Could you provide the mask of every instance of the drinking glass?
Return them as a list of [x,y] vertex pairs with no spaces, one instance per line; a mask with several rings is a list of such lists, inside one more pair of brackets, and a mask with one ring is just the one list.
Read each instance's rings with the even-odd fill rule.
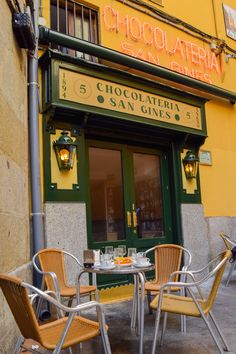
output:
[[128,248],[128,257],[131,257],[132,260],[136,260],[137,253],[137,249],[135,248]]
[[120,257],[122,257],[122,254],[123,250],[122,249],[118,247],[119,248],[115,248],[114,251],[114,259]]
[[113,246],[105,246],[105,254],[108,254],[113,255],[114,253]]
[[124,257],[125,256],[127,251],[126,250],[126,245],[118,245],[118,249],[119,247],[122,251],[121,250],[122,254],[121,256]]

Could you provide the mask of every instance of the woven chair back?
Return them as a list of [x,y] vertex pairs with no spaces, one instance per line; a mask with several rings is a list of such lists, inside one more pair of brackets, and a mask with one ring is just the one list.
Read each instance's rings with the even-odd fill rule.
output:
[[0,274],[0,286],[6,299],[22,335],[26,338],[30,338],[35,340],[41,344],[41,338],[37,321],[31,304],[29,300],[27,292],[25,288],[21,286],[21,280],[16,277],[11,276],[4,274]]
[[219,286],[221,282],[222,278],[227,262],[227,261],[232,255],[231,251],[227,249],[226,251],[222,253],[220,257],[219,262],[223,260],[224,259],[225,261],[216,273],[215,276],[211,289],[208,296],[206,309],[207,308],[206,312],[209,312],[211,309],[214,303],[218,290]]
[[[161,245],[156,247],[155,252],[155,267],[156,281],[161,282],[159,283],[164,283],[168,281],[171,273],[180,269],[182,257],[183,252],[181,247],[177,245],[171,244],[167,244],[169,245]],[[177,278],[173,280],[177,280],[178,276]]]
[[[38,257],[42,271],[47,272],[53,272],[56,274],[60,290],[61,293],[65,287],[66,288],[67,284],[65,267],[64,256],[63,251],[56,249],[51,248],[53,249],[48,248],[38,252]],[[54,285],[51,276],[46,276],[45,279],[46,285],[48,290],[56,291],[55,290]]]

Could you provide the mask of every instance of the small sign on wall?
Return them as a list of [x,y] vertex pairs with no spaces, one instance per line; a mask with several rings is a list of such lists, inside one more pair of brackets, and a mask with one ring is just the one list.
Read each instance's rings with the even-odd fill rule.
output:
[[232,8],[227,5],[223,4],[224,15],[226,31],[227,35],[228,36],[233,39],[236,40],[236,10]]
[[201,150],[199,152],[199,163],[202,165],[207,165],[211,166],[212,164],[212,158],[211,151]]

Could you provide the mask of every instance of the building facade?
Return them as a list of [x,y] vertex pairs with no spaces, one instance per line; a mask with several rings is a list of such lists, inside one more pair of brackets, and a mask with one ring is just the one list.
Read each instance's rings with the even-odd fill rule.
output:
[[[57,245],[80,249],[84,247],[104,249],[106,245],[116,246],[121,243],[143,250],[159,243],[182,243],[192,251],[196,266],[206,262],[219,248],[218,233],[223,230],[231,234],[235,232],[235,212],[233,167],[235,144],[232,135],[235,123],[235,86],[232,78],[236,69],[235,62],[235,41],[233,34],[234,4],[217,1],[200,2],[191,6],[186,2],[177,5],[166,1],[104,1],[85,2],[43,2],[42,15],[45,27],[40,29],[40,42],[43,48],[40,63],[42,78],[42,157],[46,239],[49,245]],[[58,166],[55,151],[55,144],[65,131],[76,144],[76,158],[72,168],[66,169]],[[199,160],[199,169],[196,178],[186,177],[184,161],[189,151]],[[201,8],[208,16],[208,20],[203,16]]]
[[[218,0],[199,1],[194,3],[184,0],[180,3],[164,0],[103,0],[79,1],[40,0],[39,5],[39,90],[40,110],[38,119],[40,134],[38,144],[40,151],[42,209],[44,213],[44,235],[43,242],[45,247],[62,247],[82,259],[83,250],[87,248],[104,250],[106,246],[124,244],[128,247],[136,247],[140,251],[162,243],[181,243],[193,253],[193,268],[204,264],[223,247],[218,235],[222,231],[232,235],[236,232],[236,210],[234,174],[236,143],[234,137],[236,125],[236,94],[234,79],[236,72],[236,8],[233,0],[229,0],[225,3]],[[4,190],[7,195],[0,210],[3,244],[9,251],[2,251],[4,263],[2,269],[7,272],[17,270],[26,265],[30,258],[27,136],[27,114],[26,67],[25,52],[16,47],[12,33],[9,13],[7,25],[8,41],[15,52],[10,74],[16,77],[19,85],[2,84],[2,118],[3,126],[15,127],[15,134],[22,132],[20,141],[2,131],[3,139],[0,143],[2,155]],[[14,245],[18,228],[9,242],[6,213],[12,228],[17,222],[17,218],[22,218],[21,240],[17,251],[10,252],[10,244]],[[129,278],[117,278],[110,280],[104,278],[99,280],[99,286],[127,284]],[[10,177],[18,193],[8,197],[11,192],[6,186]],[[12,163],[19,171],[16,179],[9,167]],[[8,105],[12,110],[12,120],[10,124]],[[4,36],[1,46],[6,51]],[[10,8],[5,3],[7,15]]]

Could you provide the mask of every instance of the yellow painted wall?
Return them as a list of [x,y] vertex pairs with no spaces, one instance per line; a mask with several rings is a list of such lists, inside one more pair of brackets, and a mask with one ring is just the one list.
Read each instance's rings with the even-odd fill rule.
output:
[[235,137],[236,127],[236,113],[235,106],[232,106],[227,103],[209,101],[206,105],[206,109],[208,136],[204,145],[203,148],[212,152],[212,166],[206,166],[200,165],[201,186],[202,200],[206,216],[235,216],[236,212],[236,185],[235,181],[236,171],[236,141]]
[[[236,216],[236,185],[235,181],[236,171],[236,141],[235,137],[236,127],[236,107],[226,101],[214,99],[206,103],[206,116],[208,137],[202,149],[211,151],[212,155],[212,166],[208,166],[200,165],[201,189],[203,206],[204,205],[205,216]],[[225,42],[232,49],[236,50],[236,41],[226,36],[225,25],[221,0],[199,0],[195,2],[187,0],[175,1],[162,0],[163,6],[156,5],[150,0],[145,0],[146,3],[155,7],[192,25],[200,30],[217,37]],[[181,27],[178,29],[143,13],[138,10],[144,10],[148,12],[146,8],[142,7],[136,9],[126,6],[124,1],[112,0],[91,0],[91,2],[85,2],[85,4],[91,4],[99,10],[101,23],[101,44],[112,48],[116,50],[121,50],[121,43],[129,40],[133,47],[140,48],[144,51],[152,48],[140,40],[136,41],[125,35],[124,27],[117,31],[107,29],[103,20],[105,6],[110,6],[118,11],[123,17],[127,14],[129,19],[133,17],[139,19],[141,23],[148,23],[152,26],[158,26],[164,31],[168,32],[168,37],[173,39],[179,36],[185,40],[190,41],[207,50],[211,47],[200,39],[195,37],[190,33],[182,32]],[[230,51],[226,48],[217,58],[221,71],[220,75],[213,73],[213,84],[236,93],[236,86],[235,82],[236,72],[236,59],[232,58],[226,63],[226,54]],[[49,0],[43,0],[43,14],[46,19],[49,27]],[[160,60],[164,61],[159,64],[165,66],[170,60],[171,54],[165,53]],[[227,4],[236,10],[236,5],[235,0],[227,0]],[[176,55],[176,60],[181,61]],[[196,68],[194,64],[191,67]]]

